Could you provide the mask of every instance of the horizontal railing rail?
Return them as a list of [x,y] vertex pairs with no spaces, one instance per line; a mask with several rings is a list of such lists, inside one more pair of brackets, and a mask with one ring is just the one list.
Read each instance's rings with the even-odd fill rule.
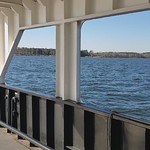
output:
[[6,127],[8,131],[13,132],[25,139],[29,140],[33,144],[43,149],[58,150],[99,150],[150,150],[150,124],[148,123],[133,119],[123,115],[118,114],[114,112],[97,110],[83,105],[84,104],[78,104],[70,100],[62,101],[61,98],[51,98],[47,96],[11,87],[1,84],[0,87],[0,125]]

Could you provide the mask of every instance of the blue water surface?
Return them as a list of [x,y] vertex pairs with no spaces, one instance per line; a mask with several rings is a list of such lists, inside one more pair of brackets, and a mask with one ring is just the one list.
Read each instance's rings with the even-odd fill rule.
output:
[[[98,109],[102,109],[114,111],[131,116],[134,118],[140,119],[150,122],[150,59],[136,58],[97,58],[85,57],[81,59],[81,84],[80,88],[81,94],[81,98],[84,104]],[[6,83],[9,85],[37,92],[41,94],[46,94],[46,95],[55,97],[55,91],[56,73],[55,56],[15,56],[13,59],[6,76]]]

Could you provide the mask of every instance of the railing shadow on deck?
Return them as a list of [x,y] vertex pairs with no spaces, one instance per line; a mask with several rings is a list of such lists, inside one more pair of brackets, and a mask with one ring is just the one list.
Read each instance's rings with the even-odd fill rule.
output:
[[18,89],[1,84],[0,87],[0,125],[6,127],[9,131],[17,134],[23,138],[29,140],[33,144],[43,149],[56,150],[97,150],[150,150],[150,124],[140,121],[133,119],[127,117],[113,112],[101,111],[89,108],[81,104],[77,104],[69,100],[63,101],[57,98],[55,99],[44,96],[30,92]]

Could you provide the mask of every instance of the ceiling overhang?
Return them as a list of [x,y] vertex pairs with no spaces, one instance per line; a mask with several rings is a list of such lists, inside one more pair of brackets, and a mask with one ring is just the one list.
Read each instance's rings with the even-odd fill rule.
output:
[[22,0],[0,0],[0,7],[2,5],[7,7],[9,5],[7,4],[12,4],[23,5],[22,2]]
[[8,4],[0,3],[0,8],[10,8],[12,7]]

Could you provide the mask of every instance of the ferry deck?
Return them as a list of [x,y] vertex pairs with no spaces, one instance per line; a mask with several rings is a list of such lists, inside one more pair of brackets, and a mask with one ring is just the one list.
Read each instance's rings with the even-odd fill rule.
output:
[[[111,112],[99,110],[85,106],[80,102],[80,62],[81,28],[84,21],[99,18],[147,10],[150,9],[150,0],[76,0],[0,0],[0,123],[1,127],[7,128],[7,133],[15,133],[18,137],[29,141],[32,146],[36,146],[42,149],[49,150],[150,150],[150,124],[142,121],[119,114],[115,112]],[[47,26],[56,26],[56,97],[52,98],[44,96],[17,88],[11,87],[5,84],[5,76],[8,68],[22,35],[25,30],[42,27],[46,27]],[[0,143],[4,140],[0,138]],[[4,150],[8,148],[2,146]],[[11,144],[9,149],[12,149]]]

